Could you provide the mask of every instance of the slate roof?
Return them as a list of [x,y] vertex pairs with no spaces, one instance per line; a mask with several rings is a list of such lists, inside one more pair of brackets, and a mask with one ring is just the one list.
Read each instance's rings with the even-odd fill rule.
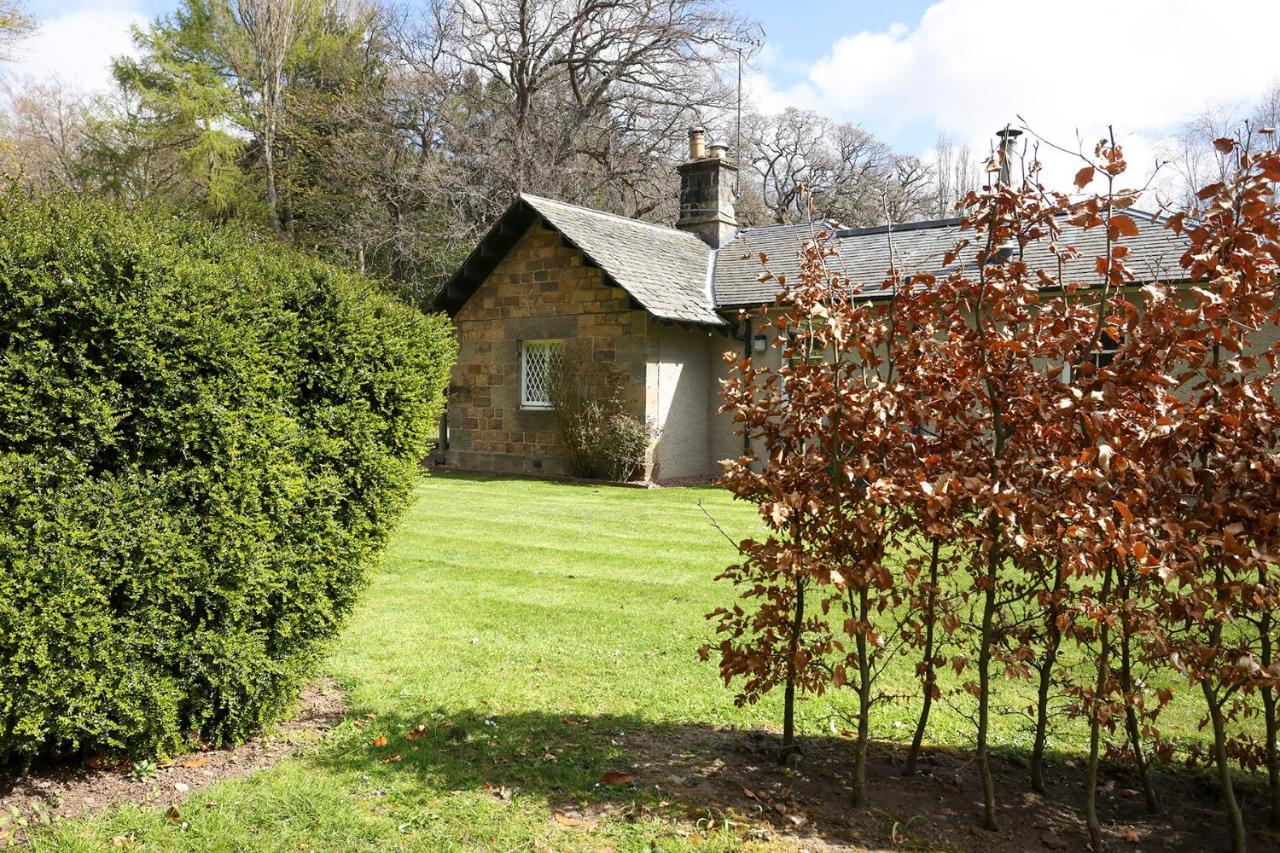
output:
[[[890,267],[890,236],[898,270],[905,277],[922,271],[942,276],[961,266],[976,270],[976,249],[972,246],[949,268],[943,268],[944,256],[962,236],[973,237],[973,231],[962,232],[958,218],[854,229],[837,229],[830,223],[764,226],[744,229],[715,253],[693,233],[522,193],[483,239],[442,292],[436,306],[454,313],[469,298],[527,229],[541,223],[558,231],[563,241],[581,251],[589,263],[600,268],[607,283],[624,288],[636,306],[665,321],[713,326],[728,325],[721,312],[773,302],[780,288],[777,281],[758,281],[764,271],[793,278],[799,273],[802,244],[827,229],[839,252],[835,260],[867,296],[875,296]],[[1122,243],[1131,249],[1128,261],[1139,282],[1185,280],[1179,261],[1187,246],[1186,238],[1173,234],[1154,215],[1130,210],[1140,232]],[[1081,254],[1064,268],[1064,281],[1096,282],[1094,259],[1104,252],[1105,232],[1101,227],[1087,230],[1064,223],[1061,244],[1075,246]],[[1057,266],[1044,240],[1028,245],[1028,264],[1050,270]],[[767,267],[760,262],[759,253],[768,255]]]
[[601,267],[612,280],[622,287],[651,314],[660,319],[716,326],[727,324],[716,312],[712,304],[709,281],[711,250],[701,239],[691,233],[574,205],[522,193],[520,198],[531,206],[570,242]]
[[[717,253],[713,282],[717,308],[731,308],[772,302],[780,288],[776,281],[759,282],[759,277],[766,269],[775,275],[784,274],[793,279],[799,273],[801,246],[826,224],[768,226],[743,230]],[[972,247],[950,268],[943,268],[944,256],[961,237],[974,237],[973,231],[961,232],[959,218],[899,224],[892,227],[892,243],[897,269],[905,276],[924,271],[941,276],[962,266],[971,271],[976,269],[976,249]],[[1128,262],[1139,282],[1184,280],[1185,273],[1178,263],[1187,246],[1186,238],[1175,235],[1150,214],[1129,210],[1138,225],[1139,235],[1122,241],[1130,250]],[[864,284],[864,293],[872,296],[890,268],[890,227],[877,227],[837,230],[829,237],[840,253],[833,262],[841,265],[853,282]],[[1094,259],[1104,253],[1105,233],[1101,227],[1087,230],[1064,223],[1061,244],[1075,246],[1081,254],[1064,268],[1065,281],[1096,282]],[[1056,261],[1043,240],[1028,245],[1027,260],[1032,267],[1056,269]],[[767,265],[762,265],[758,256],[762,252],[768,255]]]

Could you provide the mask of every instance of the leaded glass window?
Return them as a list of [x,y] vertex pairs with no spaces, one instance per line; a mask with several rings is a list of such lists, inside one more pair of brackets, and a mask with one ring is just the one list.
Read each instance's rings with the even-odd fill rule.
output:
[[521,407],[532,409],[549,409],[553,408],[551,396],[553,378],[563,359],[563,340],[531,340],[522,342],[521,350],[522,380]]

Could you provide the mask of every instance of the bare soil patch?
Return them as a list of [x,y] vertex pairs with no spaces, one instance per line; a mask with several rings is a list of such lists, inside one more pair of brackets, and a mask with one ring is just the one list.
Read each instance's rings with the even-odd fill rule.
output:
[[[658,787],[661,798],[696,822],[728,820],[746,828],[747,836],[791,841],[808,850],[922,850],[1003,852],[1088,849],[1087,831],[1079,812],[1084,767],[1070,761],[1052,764],[1047,773],[1048,791],[1043,797],[1030,791],[1025,768],[1009,760],[993,759],[1000,805],[1000,832],[980,828],[981,788],[972,754],[936,748],[922,757],[918,774],[903,777],[904,745],[875,743],[868,769],[869,805],[856,810],[850,804],[852,743],[840,738],[804,738],[804,755],[795,767],[781,767],[775,759],[778,735],[760,730],[683,728],[674,733],[633,732],[626,735],[626,746],[634,752],[636,785]],[[1162,772],[1158,781],[1164,807],[1161,815],[1147,815],[1135,779],[1117,770],[1103,775],[1099,790],[1099,810],[1110,851],[1193,851],[1230,849],[1225,820],[1213,781],[1192,772]],[[1267,830],[1266,792],[1245,788],[1241,793],[1256,849],[1278,849],[1280,836]]]
[[326,678],[304,689],[294,716],[260,736],[232,749],[198,751],[161,762],[149,778],[141,778],[128,761],[113,762],[108,766],[55,765],[18,778],[0,778],[0,847],[22,843],[29,828],[61,820],[84,817],[129,803],[153,807],[176,805],[195,792],[220,781],[242,777],[274,765],[300,748],[314,743],[345,716],[347,709],[344,693]]

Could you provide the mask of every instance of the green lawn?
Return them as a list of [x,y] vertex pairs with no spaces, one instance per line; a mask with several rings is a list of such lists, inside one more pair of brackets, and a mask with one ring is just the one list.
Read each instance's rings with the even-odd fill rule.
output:
[[[602,772],[630,767],[618,733],[646,731],[657,737],[679,726],[775,726],[780,714],[776,700],[738,710],[718,679],[714,662],[699,662],[695,649],[711,636],[705,612],[730,600],[730,588],[710,581],[734,552],[710,523],[700,504],[734,537],[756,530],[752,509],[714,488],[632,489],[437,475],[422,481],[419,498],[326,668],[348,692],[352,715],[317,748],[245,780],[223,783],[196,794],[182,809],[185,827],[156,811],[129,808],[86,822],[67,823],[35,839],[37,849],[99,850],[119,836],[153,848],[203,850],[373,848],[384,849],[740,849],[743,837],[669,818],[653,791],[598,786]],[[552,813],[569,805],[631,799],[651,806],[625,819],[606,816],[591,831],[557,825]],[[803,703],[799,714],[802,730],[817,734],[844,727],[834,715],[850,696]],[[936,705],[933,739],[962,747],[972,730],[963,710]],[[876,722],[877,737],[908,738],[914,707],[906,702],[884,708]],[[1026,722],[1010,712],[998,718],[995,741],[1013,749],[1029,744]],[[1165,727],[1191,736],[1199,710],[1190,705],[1175,709]],[[910,662],[904,660],[889,676],[906,691],[911,688]],[[1026,705],[1006,689],[1002,707]],[[403,735],[421,724],[426,735],[409,741]],[[1058,736],[1070,742],[1079,731],[1068,729]]]

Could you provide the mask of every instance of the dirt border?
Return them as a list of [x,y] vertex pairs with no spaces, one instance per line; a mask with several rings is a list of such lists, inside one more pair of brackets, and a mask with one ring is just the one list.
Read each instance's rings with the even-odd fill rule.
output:
[[60,765],[17,778],[0,778],[0,848],[23,844],[29,828],[92,815],[129,803],[147,807],[178,805],[193,793],[218,782],[243,777],[272,766],[301,748],[315,743],[347,715],[346,695],[329,679],[323,679],[308,686],[301,695],[294,716],[260,736],[234,748],[196,752],[161,762],[150,779],[131,777],[128,761],[106,768]]
[[[867,805],[857,809],[850,804],[852,742],[846,737],[801,737],[802,757],[792,768],[777,762],[778,731],[726,727],[659,732],[630,732],[622,740],[631,753],[635,784],[652,790],[686,822],[733,824],[748,838],[783,841],[816,853],[898,849],[982,853],[1024,853],[1041,850],[1088,850],[1088,837],[1079,809],[1084,769],[1075,758],[1056,759],[1047,768],[1048,795],[1031,793],[1023,764],[993,755],[1001,830],[993,833],[980,828],[981,792],[973,755],[965,750],[937,747],[925,750],[916,776],[902,776],[905,744],[873,741],[869,756]],[[1108,851],[1143,853],[1227,849],[1227,828],[1216,788],[1210,776],[1172,768],[1159,770],[1164,807],[1159,815],[1146,814],[1133,776],[1121,767],[1108,767],[1099,786],[1099,810]],[[1257,792],[1251,792],[1250,849],[1277,849],[1280,835],[1269,829]],[[591,820],[626,809],[614,803],[565,803],[560,813]]]

